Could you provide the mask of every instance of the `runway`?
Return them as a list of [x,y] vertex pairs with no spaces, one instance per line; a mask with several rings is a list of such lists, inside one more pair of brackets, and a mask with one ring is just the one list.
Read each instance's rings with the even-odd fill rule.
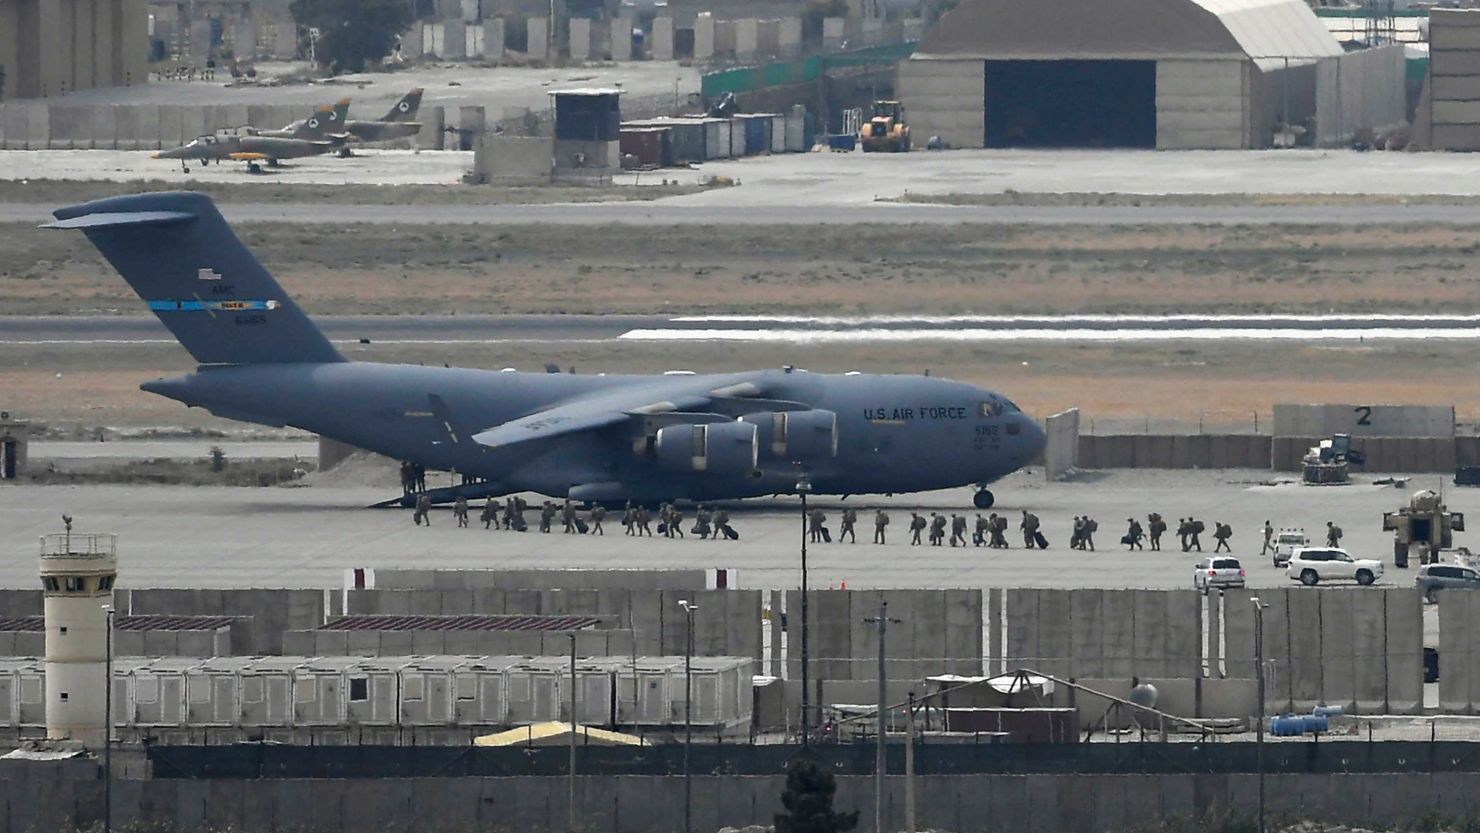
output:
[[[811,205],[756,203],[739,199],[732,205],[690,204],[684,196],[648,202],[517,205],[388,205],[344,204],[327,211],[320,205],[221,203],[222,214],[233,223],[424,225],[490,224],[501,225],[773,226],[778,225],[932,224],[1063,225],[1309,225],[1480,224],[1480,205],[1196,206],[954,206],[879,202],[856,205]],[[0,222],[50,222],[49,206],[28,203],[0,203]]]
[[[1180,315],[1152,316],[1078,315],[1046,316],[806,316],[722,315],[704,316],[568,315],[451,316],[439,315],[390,315],[386,316],[314,316],[315,321],[332,341],[341,344],[435,344],[511,342],[568,343],[628,341],[863,342],[985,342],[1018,341],[1073,342],[1281,340],[1285,341],[1420,340],[1480,340],[1480,315]],[[0,316],[0,345],[92,344],[99,345],[169,344],[175,341],[160,321],[148,316],[106,317],[68,316],[44,317]]]

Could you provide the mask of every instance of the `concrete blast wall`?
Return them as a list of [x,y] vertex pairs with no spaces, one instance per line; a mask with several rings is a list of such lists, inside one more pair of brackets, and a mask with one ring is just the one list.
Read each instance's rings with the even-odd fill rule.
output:
[[1346,433],[1353,437],[1448,438],[1455,436],[1455,409],[1451,406],[1329,404],[1309,405],[1278,403],[1273,408],[1273,435],[1277,437],[1327,437],[1337,433]]
[[[888,601],[888,617],[901,620],[889,625],[885,655],[887,679],[921,679],[929,674],[952,673],[971,675],[982,673],[983,593],[979,590],[903,590],[869,591],[827,590],[809,592],[809,650],[813,678],[832,680],[877,680],[878,656],[877,626],[863,620],[878,616],[880,600]],[[800,679],[800,630],[793,630],[787,641],[787,678]],[[788,628],[800,628],[800,592],[788,591],[785,600]]]
[[1316,118],[1317,142],[1324,146],[1349,144],[1358,131],[1385,131],[1406,123],[1405,57],[1403,44],[1392,44],[1319,60],[1317,67],[1317,95]]
[[1085,469],[1130,468],[1202,469],[1248,468],[1269,469],[1271,458],[1271,438],[1264,435],[1143,435],[1080,435],[1078,445],[1078,466]]
[[1049,481],[1061,479],[1078,468],[1080,412],[1075,408],[1045,418],[1046,442],[1044,455],[1045,463],[1045,476]]
[[[168,829],[314,830],[323,833],[357,833],[368,830],[454,831],[497,828],[533,833],[563,833],[573,828],[621,833],[676,833],[682,828],[684,792],[677,777],[589,776],[576,779],[576,825],[567,818],[566,778],[529,776],[504,778],[180,780],[120,780],[113,783],[112,808],[115,826]],[[1154,827],[1164,820],[1252,815],[1256,805],[1258,775],[928,775],[916,777],[918,823],[922,829],[944,829],[968,833],[1103,832]],[[1382,829],[1403,828],[1431,818],[1471,818],[1480,808],[1470,773],[1286,774],[1267,780],[1267,805],[1271,816]],[[63,778],[55,765],[6,766],[0,796],[10,809],[0,822],[0,833],[83,828],[100,825],[104,784],[94,761],[77,761]],[[693,830],[773,823],[785,776],[697,776],[693,782]],[[874,777],[839,776],[834,804],[841,810],[857,810],[865,820],[874,816]],[[884,829],[904,829],[905,785],[903,776],[885,778]]]
[[1250,62],[1235,60],[1161,60],[1156,63],[1156,149],[1238,149],[1250,146],[1249,129],[1250,108],[1249,93]]
[[897,90],[905,109],[914,143],[922,147],[931,136],[938,136],[947,147],[958,148],[983,147],[985,142],[984,104],[985,98],[985,64],[983,60],[941,60],[909,59],[899,63],[897,71]]

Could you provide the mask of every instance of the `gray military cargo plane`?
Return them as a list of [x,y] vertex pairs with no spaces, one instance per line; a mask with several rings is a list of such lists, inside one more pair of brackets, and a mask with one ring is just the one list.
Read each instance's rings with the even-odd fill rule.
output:
[[631,376],[504,372],[346,361],[239,240],[206,195],[176,191],[109,198],[57,210],[51,228],[81,230],[200,364],[195,373],[144,383],[141,388],[226,418],[274,426],[292,426],[431,469],[455,471],[476,480],[432,494],[434,501],[527,491],[594,502],[727,499],[797,492],[802,473],[816,494],[905,493],[976,484],[976,505],[985,509],[994,499],[985,486],[1032,461],[1044,444],[1044,431],[1008,399],[990,390],[934,377],[816,374],[790,368],[730,373]]

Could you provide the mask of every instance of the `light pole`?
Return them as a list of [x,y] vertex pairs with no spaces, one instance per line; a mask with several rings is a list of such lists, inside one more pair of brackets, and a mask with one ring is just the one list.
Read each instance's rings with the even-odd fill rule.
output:
[[1255,651],[1257,682],[1257,694],[1256,765],[1258,781],[1258,825],[1259,833],[1265,833],[1265,783],[1263,750],[1266,707],[1266,682],[1265,673],[1263,612],[1269,606],[1256,597],[1251,597],[1250,601],[1255,611]]
[[800,725],[802,746],[807,749],[810,744],[810,719],[808,621],[808,574],[807,559],[808,527],[807,496],[813,487],[804,471],[799,477],[795,487],[801,499],[801,558],[800,629],[801,715]]
[[683,759],[684,807],[684,833],[692,833],[690,752],[692,740],[692,711],[691,707],[692,687],[692,658],[694,650],[694,615],[698,607],[687,600],[680,600],[679,604],[685,610],[687,626],[685,649],[685,706],[684,721],[685,729]]
[[578,722],[577,717],[577,633],[572,631],[568,634],[570,641],[570,678],[571,686],[569,712],[570,716],[570,728],[568,776],[568,831],[576,830],[576,797],[577,743],[576,739]]
[[112,604],[106,604],[102,606],[106,615],[107,623],[106,632],[105,677],[104,696],[105,700],[104,751],[105,786],[103,833],[111,833],[111,795],[113,776],[111,762],[113,725],[111,692],[113,657],[113,638],[115,610]]
[[883,810],[885,777],[887,772],[886,751],[887,678],[886,655],[886,640],[887,626],[890,622],[899,623],[898,619],[891,620],[887,616],[887,601],[881,600],[878,617],[865,617],[865,623],[877,624],[879,644],[878,655],[878,700],[875,775],[875,833],[884,833]]

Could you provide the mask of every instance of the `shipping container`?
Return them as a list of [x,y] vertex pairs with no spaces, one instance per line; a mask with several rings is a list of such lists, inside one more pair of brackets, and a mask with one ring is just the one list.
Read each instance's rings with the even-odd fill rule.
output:
[[400,674],[409,662],[416,661],[406,658],[359,658],[357,662],[344,668],[343,690],[345,694],[345,714],[347,723],[365,726],[395,726],[401,722],[399,711],[401,683]]
[[703,118],[705,134],[704,161],[712,161],[732,158],[732,137],[730,120],[715,118]]
[[747,134],[745,121],[738,118],[733,118],[728,120],[731,135],[729,154],[730,158],[739,158],[750,154],[750,150],[747,144]]
[[242,670],[258,660],[252,657],[218,657],[205,660],[185,671],[186,707],[186,724],[190,726],[236,726],[240,719],[240,683]]
[[771,129],[771,141],[770,148],[772,153],[780,153],[789,152],[786,139],[788,117],[784,115],[778,115],[772,120]]
[[[751,660],[728,657],[695,657],[692,661],[691,681],[693,704],[690,718],[693,724],[708,726],[729,726],[741,721],[749,722],[753,706],[751,687],[753,675],[753,664]],[[669,670],[669,686],[672,692],[670,720],[676,723],[684,721],[685,670],[681,660],[677,668]]]
[[624,169],[653,169],[672,165],[671,136],[669,128],[659,127],[631,127],[623,125],[619,145]]
[[[293,670],[293,726],[340,726],[349,722],[348,700],[354,694],[368,693],[368,678],[358,669],[367,659],[358,657],[322,657],[310,659]],[[353,692],[350,683],[352,678],[358,681]],[[390,676],[394,687],[394,672]]]
[[308,661],[305,657],[263,657],[242,670],[240,692],[241,713],[240,725],[253,727],[288,727],[293,725],[294,713],[293,700],[294,670]]
[[455,722],[459,725],[498,726],[508,723],[507,673],[510,667],[524,661],[524,657],[479,657],[456,669],[456,698],[453,705]]
[[186,727],[185,688],[186,673],[202,663],[202,659],[183,657],[162,657],[135,668],[128,676],[129,682],[124,703],[124,712],[133,716],[129,725],[141,727]]
[[[455,724],[457,718],[456,701],[464,692],[460,690],[461,671],[478,661],[479,657],[465,656],[415,657],[398,669],[400,683],[399,712],[401,724],[411,726],[439,726]],[[476,685],[468,695],[476,698]]]
[[806,152],[809,148],[811,137],[806,135],[807,122],[805,109],[801,107],[795,107],[786,115],[786,151],[791,152]]
[[0,709],[3,709],[4,724],[12,729],[45,728],[45,662],[37,657],[0,657]]
[[757,155],[771,153],[773,119],[779,118],[774,114],[749,113],[739,114],[734,119],[744,127],[746,155]]
[[[670,689],[670,678],[676,666],[681,685],[683,666],[683,658],[657,657],[639,657],[635,663],[629,662],[618,668],[617,722],[622,725],[651,726],[667,725],[671,722],[673,693]],[[682,697],[681,686],[677,694]]]
[[[542,658],[526,657],[516,664],[510,666],[506,672],[507,681],[508,722],[513,725],[559,720],[560,711],[562,665],[569,662],[560,658]],[[541,662],[542,659],[554,659],[553,666],[548,662]]]

